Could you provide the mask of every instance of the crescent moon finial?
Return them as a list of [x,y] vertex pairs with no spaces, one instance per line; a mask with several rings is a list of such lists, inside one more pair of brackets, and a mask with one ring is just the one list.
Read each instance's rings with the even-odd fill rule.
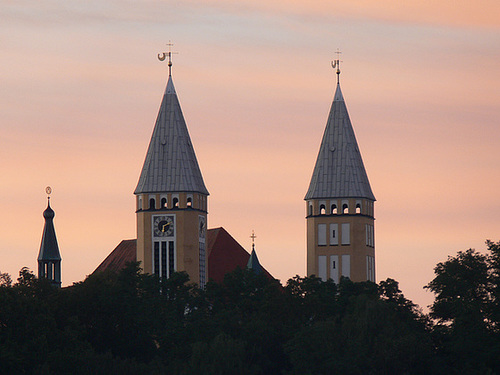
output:
[[335,69],[336,67],[337,80],[337,84],[339,84],[339,77],[341,72],[340,69],[340,56],[341,52],[338,48],[336,52],[335,52],[337,55],[337,59],[331,62],[332,68]]
[[173,47],[173,42],[172,44],[170,40],[169,43],[167,45],[169,48],[169,52],[163,52],[162,54],[158,54],[158,58],[160,61],[164,61],[168,55],[168,60],[169,76],[171,76],[172,58],[172,54],[176,54],[178,52],[172,52],[171,49],[172,45]]

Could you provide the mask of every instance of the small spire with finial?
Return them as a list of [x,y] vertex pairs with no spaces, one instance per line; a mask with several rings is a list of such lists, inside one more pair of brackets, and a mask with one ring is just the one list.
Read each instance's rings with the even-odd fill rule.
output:
[[52,188],[49,186],[48,185],[45,189],[45,193],[46,191],[48,201],[50,202],[50,195],[52,192]]
[[253,270],[256,274],[260,274],[262,271],[262,267],[259,262],[257,255],[255,251],[255,240],[256,236],[253,230],[252,229],[252,234],[250,237],[252,240],[252,251],[248,260],[247,264],[247,268]]
[[252,230],[252,235],[250,237],[252,240],[252,250],[256,249],[255,248],[255,238],[257,237],[254,232],[254,230]]
[[342,52],[337,48],[337,51],[335,52],[338,58],[331,62],[332,68],[336,68],[337,80],[337,84],[339,84],[339,77],[341,72],[340,69],[340,65],[341,59],[340,61],[340,56]]
[[168,62],[169,72],[169,76],[171,76],[172,60],[172,54],[176,54],[179,52],[172,52],[171,49],[174,44],[169,41],[169,43],[167,43],[169,50],[168,52],[163,52],[162,54],[158,54],[158,58],[160,61],[164,61],[168,55]]
[[43,213],[44,218],[54,218],[55,214],[50,205],[50,195],[52,192],[52,188],[49,186],[48,185],[45,189],[45,191],[47,195],[47,207],[45,211]]

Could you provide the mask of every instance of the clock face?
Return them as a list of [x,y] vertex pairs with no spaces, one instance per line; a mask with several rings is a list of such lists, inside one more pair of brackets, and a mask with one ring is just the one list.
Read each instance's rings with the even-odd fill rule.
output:
[[153,219],[153,232],[155,237],[169,237],[173,236],[174,230],[174,216],[155,216]]

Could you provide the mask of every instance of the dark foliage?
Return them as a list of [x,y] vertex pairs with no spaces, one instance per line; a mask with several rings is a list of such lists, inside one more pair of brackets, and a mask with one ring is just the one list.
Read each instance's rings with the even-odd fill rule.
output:
[[294,277],[285,285],[248,270],[238,269],[227,275],[222,283],[209,282],[203,291],[190,283],[186,273],[177,273],[167,280],[142,274],[138,264],[131,264],[119,273],[99,273],[69,287],[57,290],[44,279],[39,280],[27,269],[22,269],[17,283],[13,284],[7,274],[0,275],[0,373],[12,374],[352,374],[498,373],[498,303],[500,271],[500,244],[488,243],[492,254],[485,256],[472,251],[461,253],[436,267],[436,277],[427,287],[437,294],[431,311],[433,320],[421,312],[399,289],[398,283],[390,278],[377,284],[369,282],[355,283],[343,278],[339,285],[313,277]]
[[449,373],[464,374],[500,374],[500,242],[496,243],[486,241],[489,253],[485,254],[479,253],[472,249],[461,251],[454,257],[449,257],[447,261],[439,263],[434,270],[436,276],[426,287],[437,295],[431,309],[430,316],[436,320],[437,324],[434,329],[435,338],[438,345],[438,354],[445,359],[450,368]]

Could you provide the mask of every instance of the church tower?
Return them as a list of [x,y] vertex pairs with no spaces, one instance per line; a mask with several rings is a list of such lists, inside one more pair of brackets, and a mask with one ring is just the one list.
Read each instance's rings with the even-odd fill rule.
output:
[[191,281],[203,287],[206,281],[207,260],[206,251],[207,199],[209,194],[202,176],[174,86],[171,73],[171,51],[158,58],[162,61],[168,56],[169,77],[137,187],[134,192],[136,198],[137,234],[137,258],[145,273],[155,274],[167,278],[175,271],[187,271]]
[[[61,285],[61,258],[58,246],[53,220],[56,214],[50,206],[50,195],[48,198],[48,204],[46,210],[42,213],[45,220],[40,248],[38,258],[38,278],[48,278],[55,286],[60,287]],[[51,188],[47,186],[46,191],[48,195],[51,193]]]
[[374,215],[374,206],[375,198],[370,186],[339,83],[339,60],[335,60],[331,65],[337,68],[337,83],[336,90],[308,191],[306,195],[307,249],[307,275],[316,275],[324,280],[331,278],[335,283],[339,282],[341,276],[349,277],[352,281],[375,281]]

